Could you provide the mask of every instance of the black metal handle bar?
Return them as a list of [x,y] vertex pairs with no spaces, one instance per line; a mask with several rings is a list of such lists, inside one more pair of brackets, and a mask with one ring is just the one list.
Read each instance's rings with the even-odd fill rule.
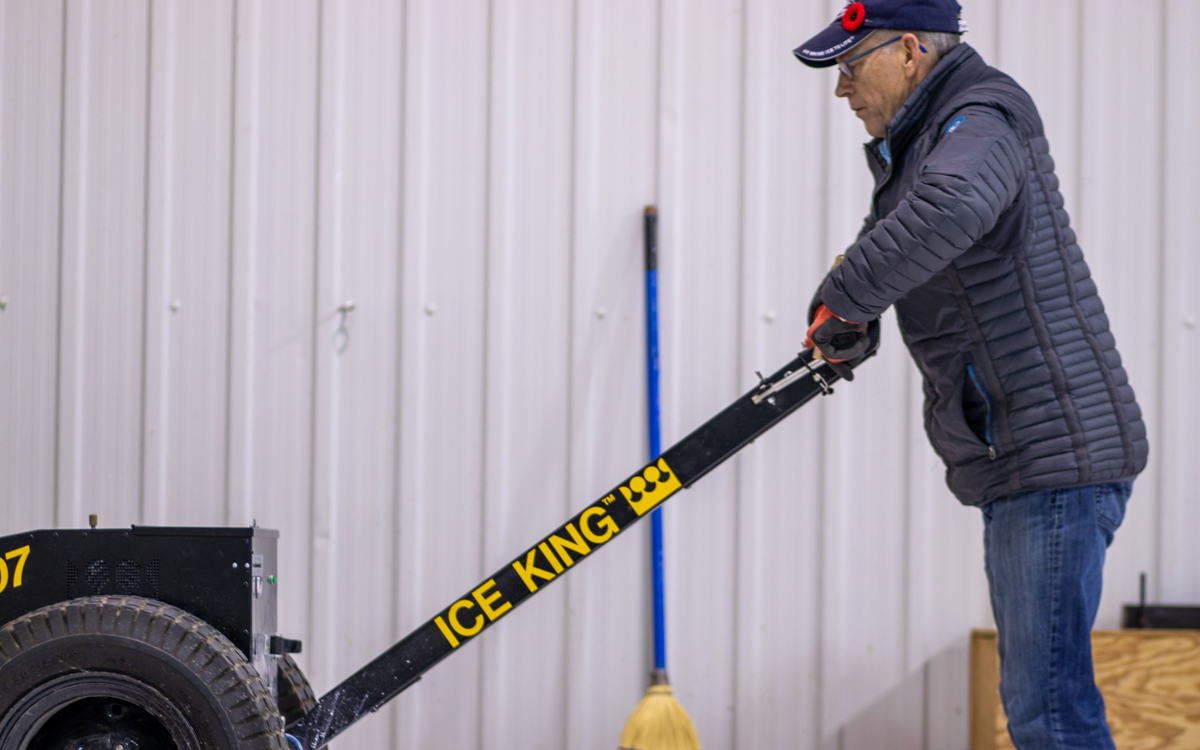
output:
[[[830,394],[837,375],[809,349],[662,454],[658,460],[646,466],[454,602],[325,695],[310,712],[293,727],[288,739],[294,750],[318,750],[366,714],[374,711],[418,680],[420,676],[643,517],[677,491],[692,484],[804,404],[823,393]],[[875,354],[877,340],[868,356]]]

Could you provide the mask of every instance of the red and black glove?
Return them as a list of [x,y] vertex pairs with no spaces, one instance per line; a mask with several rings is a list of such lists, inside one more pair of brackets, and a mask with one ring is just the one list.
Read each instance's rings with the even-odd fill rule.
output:
[[823,304],[817,307],[805,341],[805,345],[814,347],[821,358],[827,361],[832,369],[842,378],[848,381],[853,380],[852,368],[845,363],[856,364],[869,350],[871,342],[867,324],[847,321],[837,316]]

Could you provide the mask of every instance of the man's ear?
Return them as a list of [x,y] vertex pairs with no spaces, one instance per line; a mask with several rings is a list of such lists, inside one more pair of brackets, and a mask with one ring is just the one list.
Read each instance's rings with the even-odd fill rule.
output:
[[906,76],[910,77],[914,76],[918,73],[920,56],[918,54],[920,47],[920,41],[913,33],[905,33],[901,39],[900,44],[903,48],[905,57],[903,62],[905,69]]

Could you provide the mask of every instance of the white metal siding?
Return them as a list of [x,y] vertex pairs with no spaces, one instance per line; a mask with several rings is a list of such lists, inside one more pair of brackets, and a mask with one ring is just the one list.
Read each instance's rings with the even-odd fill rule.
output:
[[[664,443],[680,438],[800,347],[811,289],[858,229],[870,197],[861,125],[832,93],[834,73],[803,68],[789,51],[841,9],[838,0],[42,0],[0,0],[0,297],[0,535],[33,527],[125,524],[259,524],[281,529],[281,626],[306,642],[301,661],[318,692],[328,689],[645,460],[641,210],[659,205]],[[707,748],[961,749],[966,743],[966,634],[990,622],[978,512],[955,503],[923,434],[920,383],[889,316],[883,353],[831,399],[803,410],[665,509],[670,675]],[[1200,6],[1189,0],[965,0],[970,44],[1029,88],[1042,111],[1070,214],[1102,294],[1150,431],[1151,457],[1110,555],[1099,626],[1113,627],[1145,570],[1156,600],[1200,599],[1196,372],[1200,365],[1200,243],[1197,51],[1184,31],[1200,25]],[[345,747],[610,749],[643,690],[650,659],[647,533],[640,529],[509,617],[336,744]]]

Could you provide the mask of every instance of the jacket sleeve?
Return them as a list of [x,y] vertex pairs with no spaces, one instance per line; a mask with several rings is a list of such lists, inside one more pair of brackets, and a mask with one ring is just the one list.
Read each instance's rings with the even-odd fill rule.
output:
[[[825,283],[829,276],[828,272],[815,289],[808,310],[807,319],[809,326],[813,323],[818,309],[823,303],[822,296],[822,291]],[[860,229],[856,238],[856,242],[862,239],[874,225],[874,218],[869,214],[863,219],[863,225]]]
[[999,111],[983,106],[971,106],[954,114],[965,119],[951,132],[944,135],[923,162],[912,189],[892,212],[878,221],[847,250],[844,262],[827,277],[819,292],[822,302],[841,318],[859,322],[869,322],[916,287],[925,283],[988,233],[996,224],[999,217],[1018,197],[1024,181],[1024,158],[1019,138]]

